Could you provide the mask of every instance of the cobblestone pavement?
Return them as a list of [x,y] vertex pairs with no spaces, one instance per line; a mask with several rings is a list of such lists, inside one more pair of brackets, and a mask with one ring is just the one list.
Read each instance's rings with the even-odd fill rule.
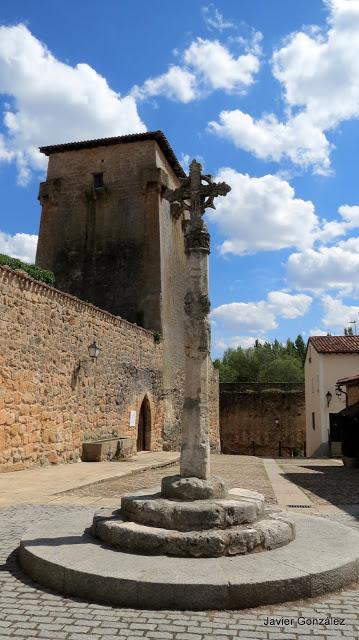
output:
[[345,468],[337,463],[333,464],[332,460],[324,461],[319,463],[313,459],[312,464],[308,459],[301,463],[299,459],[282,461],[278,459],[277,462],[285,473],[284,477],[294,483],[307,494],[310,499],[314,504],[351,505],[359,504],[359,469]]
[[[233,638],[244,640],[290,640],[318,638],[325,640],[359,639],[359,586],[317,599],[237,612],[233,611],[185,612],[130,610],[97,605],[57,595],[39,587],[24,576],[17,564],[15,549],[24,530],[33,523],[47,520],[62,513],[88,512],[90,521],[95,508],[46,505],[24,505],[0,509],[0,550],[1,556],[0,577],[0,640],[11,638],[22,640],[40,639],[47,640],[101,640],[149,638],[163,640],[227,640]],[[333,518],[354,527],[359,527],[355,514],[359,516],[359,507],[353,509],[353,514],[345,514]],[[268,618],[278,624],[265,624]]]
[[[228,487],[240,487],[261,492],[269,503],[276,503],[275,496],[261,459],[249,456],[215,455],[211,455],[211,475],[218,475],[225,480]],[[120,496],[130,492],[149,487],[154,487],[160,485],[161,479],[164,475],[173,475],[179,473],[179,465],[171,465],[164,469],[151,469],[137,475],[110,479],[88,485],[66,492],[71,495],[98,497],[107,497]]]

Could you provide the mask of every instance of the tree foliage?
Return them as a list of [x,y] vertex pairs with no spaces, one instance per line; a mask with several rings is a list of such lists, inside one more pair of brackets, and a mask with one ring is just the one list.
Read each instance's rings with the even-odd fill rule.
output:
[[51,271],[39,268],[39,267],[33,264],[29,264],[21,261],[21,260],[0,253],[0,265],[7,266],[14,270],[21,270],[25,272],[30,276],[35,279],[43,282],[49,285],[54,286],[55,280],[55,276]]
[[304,363],[306,347],[302,336],[298,335],[294,342],[289,339],[283,344],[276,340],[262,344],[257,340],[253,347],[245,349],[241,347],[227,349],[222,358],[214,361],[214,365],[219,371],[220,382],[302,382],[304,378]]

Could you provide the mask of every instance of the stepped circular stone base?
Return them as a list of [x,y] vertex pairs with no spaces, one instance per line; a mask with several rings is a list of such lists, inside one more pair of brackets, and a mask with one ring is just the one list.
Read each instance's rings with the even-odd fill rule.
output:
[[102,514],[103,510],[94,516],[92,534],[107,544],[122,551],[133,553],[145,553],[184,557],[204,558],[251,553],[271,549],[288,544],[295,538],[295,530],[294,523],[288,518],[278,515],[261,519],[249,525],[234,526],[227,529],[209,529],[202,531],[179,531],[148,526],[129,521],[118,511]]
[[153,489],[139,491],[131,495],[123,496],[121,500],[121,514],[130,520],[139,524],[166,529],[173,529],[179,531],[200,531],[210,529],[225,529],[234,526],[253,522],[264,513],[264,497],[256,492],[238,489],[228,492],[228,498],[208,500],[184,501],[176,501],[163,498],[161,493],[154,493]]
[[296,525],[296,539],[289,545],[263,553],[229,557],[193,559],[123,553],[104,546],[83,530],[89,523],[87,514],[77,513],[60,517],[32,528],[24,535],[20,545],[20,563],[26,573],[43,586],[69,596],[79,597],[92,602],[104,603],[119,607],[186,610],[227,609],[239,609],[282,602],[320,595],[346,586],[359,579],[359,535],[355,530],[323,518],[298,514],[290,514]]
[[208,479],[202,479],[195,477],[183,477],[179,475],[167,476],[162,478],[161,489],[161,493],[164,498],[187,501],[190,500],[205,500],[210,499],[225,498],[227,494],[227,489],[223,479],[216,477],[212,477]]

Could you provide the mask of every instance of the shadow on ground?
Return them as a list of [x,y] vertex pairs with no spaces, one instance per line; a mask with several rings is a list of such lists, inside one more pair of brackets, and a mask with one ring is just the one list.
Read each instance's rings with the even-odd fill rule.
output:
[[303,490],[315,506],[324,505],[333,505],[355,517],[359,520],[359,469],[352,469],[342,466],[334,466],[328,460],[328,466],[324,463],[311,465],[307,463],[301,466],[300,464],[282,463],[280,465],[283,471],[283,477],[296,485]]

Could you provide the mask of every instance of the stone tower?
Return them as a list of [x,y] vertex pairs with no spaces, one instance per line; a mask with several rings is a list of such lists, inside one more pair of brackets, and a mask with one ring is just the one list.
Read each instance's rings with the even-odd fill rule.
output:
[[164,385],[165,425],[164,441],[170,449],[178,444],[183,400],[184,353],[183,303],[186,284],[184,241],[181,217],[171,214],[170,203],[163,196],[166,189],[176,189],[186,176],[163,133],[158,131],[146,133],[42,147],[41,151],[49,157],[47,180],[40,185],[39,199],[42,209],[36,264],[55,273],[57,287],[125,319],[161,333],[163,338],[164,358],[163,381]]

